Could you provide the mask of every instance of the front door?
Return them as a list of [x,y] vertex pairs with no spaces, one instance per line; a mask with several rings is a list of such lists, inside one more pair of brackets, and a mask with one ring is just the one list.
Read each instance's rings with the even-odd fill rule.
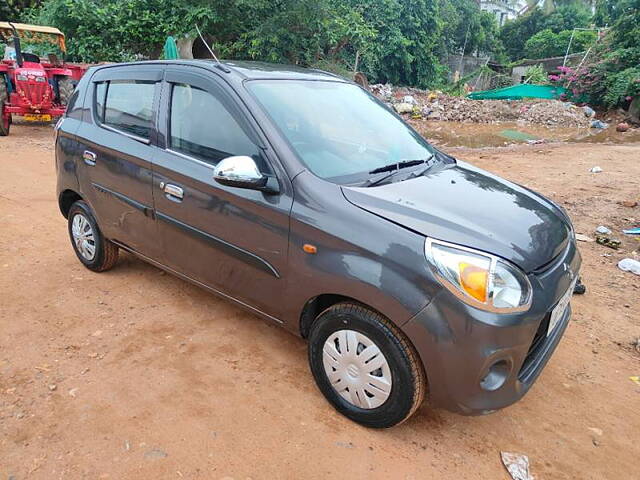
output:
[[289,185],[280,174],[281,194],[272,194],[221,185],[213,179],[214,166],[222,159],[234,155],[248,155],[255,159],[263,173],[274,174],[272,154],[260,139],[234,94],[221,85],[206,70],[201,74],[168,69],[162,91],[160,126],[166,140],[166,149],[160,149],[154,158],[153,177],[154,207],[164,248],[164,260],[167,266],[236,300],[276,319],[281,315],[281,302],[277,301],[284,291],[290,212],[292,201]]
[[87,102],[91,110],[89,121],[82,122],[77,132],[78,146],[77,169],[82,195],[92,208],[104,235],[139,252],[154,258],[161,252],[154,217],[151,183],[151,160],[155,148],[151,145],[155,130],[156,113],[163,71],[159,66],[139,69],[125,68],[109,68],[98,71],[91,80]]

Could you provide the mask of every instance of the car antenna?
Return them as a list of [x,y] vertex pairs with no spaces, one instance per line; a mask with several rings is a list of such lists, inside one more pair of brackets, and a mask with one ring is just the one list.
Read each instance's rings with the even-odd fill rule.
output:
[[198,34],[201,40],[216,62],[216,66],[220,69],[226,73],[230,73],[230,70],[219,61],[219,60],[212,49],[210,48],[208,44],[205,40],[197,24],[195,24],[195,27]]

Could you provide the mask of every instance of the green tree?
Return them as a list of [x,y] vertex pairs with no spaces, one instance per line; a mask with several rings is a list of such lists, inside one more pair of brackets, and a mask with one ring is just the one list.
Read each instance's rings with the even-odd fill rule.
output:
[[25,13],[41,4],[43,0],[2,0],[0,3],[0,21],[4,21],[19,22],[24,19]]
[[464,47],[464,53],[469,54],[480,52],[490,54],[499,55],[502,50],[502,45],[498,37],[499,31],[495,16],[488,12],[481,11],[478,4],[475,0],[440,0],[440,10],[442,21],[442,46],[445,54],[461,54]]
[[626,107],[633,97],[640,96],[640,44],[637,39],[640,38],[640,0],[620,0],[613,9],[607,9],[608,21],[612,23],[611,30],[596,47],[595,51],[586,64],[577,71],[570,71],[563,78],[565,85],[570,87],[574,95],[586,98],[589,102],[610,107]]
[[525,43],[532,37],[543,30],[548,29],[555,33],[576,28],[585,28],[589,26],[591,19],[590,10],[580,3],[574,2],[565,5],[560,5],[551,13],[547,14],[540,8],[534,8],[525,14],[513,20],[506,22],[500,31],[500,38],[507,54],[511,59],[516,60],[525,57]]
[[171,3],[161,0],[106,0],[99,2],[92,0],[46,0],[41,8],[31,13],[31,22],[59,27],[67,35],[68,55],[70,59],[87,62],[132,60],[139,57],[146,58],[157,57],[168,33],[182,33],[188,26],[183,23],[189,13],[187,7],[179,3]]
[[[560,56],[565,54],[570,43],[570,54],[584,51],[594,44],[597,36],[595,32],[589,31],[578,31],[566,30],[559,33],[555,33],[550,29],[545,29],[531,37],[525,44],[525,54],[527,58],[532,59]],[[572,34],[574,38],[571,40]]]
[[474,0],[43,0],[41,7],[33,9],[28,15],[32,22],[57,26],[67,34],[70,59],[89,62],[157,58],[167,36],[194,35],[194,25],[199,25],[208,41],[222,58],[253,59],[299,64],[304,66],[319,65],[338,71],[351,72],[358,58],[358,69],[366,73],[371,81],[385,81],[423,87],[428,87],[442,83],[445,71],[439,60],[447,53],[461,51],[468,30],[466,53],[500,51],[497,26],[491,15],[480,11]]

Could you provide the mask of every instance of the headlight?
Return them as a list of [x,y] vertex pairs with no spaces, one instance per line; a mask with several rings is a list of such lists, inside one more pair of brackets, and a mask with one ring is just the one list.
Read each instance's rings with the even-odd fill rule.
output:
[[35,78],[36,82],[42,82],[42,83],[46,82],[46,77],[40,76]]
[[19,81],[28,81],[28,79],[26,75],[19,74],[17,75],[16,76],[16,80]]
[[436,240],[427,239],[425,245],[425,254],[441,283],[459,298],[472,306],[485,310],[497,312],[511,312],[528,310],[531,302],[531,285],[525,274],[521,270],[504,260],[486,253]]

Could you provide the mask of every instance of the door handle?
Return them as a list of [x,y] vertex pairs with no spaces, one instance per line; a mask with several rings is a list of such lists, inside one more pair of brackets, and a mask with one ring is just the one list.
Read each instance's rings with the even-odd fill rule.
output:
[[86,150],[85,150],[82,157],[85,164],[90,166],[94,166],[96,163],[96,154],[93,152]]
[[163,190],[167,196],[182,200],[184,195],[184,192],[182,188],[172,184],[161,182],[160,186]]

